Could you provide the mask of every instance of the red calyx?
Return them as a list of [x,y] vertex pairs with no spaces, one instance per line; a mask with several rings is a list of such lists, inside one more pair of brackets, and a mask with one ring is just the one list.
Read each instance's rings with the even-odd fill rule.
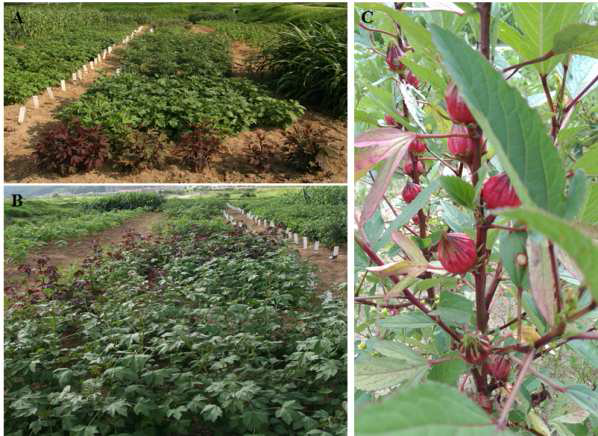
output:
[[384,121],[386,125],[396,127],[402,127],[402,124],[393,117],[392,115],[387,114],[385,115],[384,116]]
[[419,219],[419,214],[417,214],[412,217],[412,220],[415,225],[419,225],[420,220]]
[[392,71],[399,72],[404,69],[404,65],[400,61],[401,56],[402,54],[400,49],[397,44],[390,44],[387,49],[386,60],[387,65]]
[[457,273],[462,274],[468,272],[475,264],[477,260],[476,250],[474,241],[467,235],[463,233],[446,233],[440,240],[438,244],[438,258],[445,270],[451,273]]
[[510,359],[506,356],[502,355],[491,355],[488,359],[485,364],[486,371],[492,375],[495,379],[499,381],[506,382],[509,376],[511,368],[511,363]]
[[475,400],[481,408],[485,410],[488,414],[492,414],[493,410],[493,405],[491,400],[489,397],[482,393],[477,393],[475,399]]
[[412,182],[407,182],[402,192],[402,196],[403,200],[407,203],[411,203],[417,196],[421,191],[421,187],[417,184]]
[[456,123],[463,123],[467,124],[476,122],[467,106],[461,97],[455,84],[451,83],[446,89],[445,98],[448,113],[452,121]]
[[418,88],[419,82],[419,81],[415,75],[410,71],[409,71],[406,76],[406,82],[416,88]]
[[421,141],[416,139],[411,142],[408,147],[408,150],[411,155],[417,155],[421,154],[425,152],[427,148],[425,143]]
[[475,336],[467,335],[463,337],[462,342],[459,347],[459,351],[463,359],[467,362],[473,365],[478,365],[486,361],[491,350],[491,346],[487,338],[483,336]]
[[[405,164],[403,169],[406,174],[411,176],[415,175],[414,172],[414,168],[412,160],[408,160]],[[421,161],[417,160],[419,161],[416,161],[415,170],[418,174],[422,174],[424,171],[424,167]]]
[[[476,143],[469,137],[449,137],[447,140],[447,144],[449,152],[462,161],[467,163],[471,160],[476,146]],[[465,125],[458,124],[453,124],[450,134],[463,134],[468,135],[468,131]]]
[[518,207],[521,203],[506,173],[502,173],[491,177],[485,181],[481,193],[482,199],[488,209],[492,209],[510,207]]

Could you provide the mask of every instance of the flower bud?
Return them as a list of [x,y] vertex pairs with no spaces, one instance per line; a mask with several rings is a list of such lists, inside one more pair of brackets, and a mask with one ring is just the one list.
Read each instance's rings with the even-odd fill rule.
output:
[[448,113],[452,121],[456,123],[463,123],[467,124],[476,122],[467,106],[461,97],[455,84],[451,83],[447,88],[445,95],[445,99]]
[[403,200],[407,203],[411,203],[417,196],[421,191],[421,189],[420,185],[411,182],[407,182],[402,192],[402,196]]
[[418,88],[419,82],[419,81],[415,75],[410,71],[409,71],[406,76],[406,82],[416,88]]
[[501,174],[493,176],[486,180],[481,191],[481,197],[488,209],[492,209],[510,207],[518,207],[521,203],[506,173],[501,173]]
[[485,365],[486,370],[493,376],[496,380],[505,382],[508,378],[511,368],[511,363],[510,359],[506,356],[502,355],[491,355],[487,361]]
[[[415,175],[414,173],[414,169],[413,162],[409,159],[405,164],[403,169],[406,174],[411,176]],[[417,160],[419,161],[416,161],[415,170],[417,174],[422,174],[424,171],[424,167],[421,161]]]
[[392,71],[399,72],[404,69],[404,65],[400,61],[401,56],[402,54],[400,49],[397,44],[392,43],[388,46],[387,51],[386,58],[386,62],[388,66]]
[[462,342],[459,347],[459,351],[463,359],[467,362],[473,365],[478,365],[486,361],[491,349],[491,346],[486,337],[482,336],[465,335],[462,340]]
[[387,114],[385,115],[384,116],[384,121],[387,126],[400,127],[402,127],[402,124],[393,117],[392,115]]
[[481,408],[485,410],[488,414],[492,414],[493,410],[493,406],[492,401],[488,396],[482,393],[477,393],[475,397],[475,400]]
[[419,140],[414,140],[408,145],[408,150],[411,155],[417,155],[421,154],[425,152],[427,148],[425,143]]
[[419,225],[420,220],[419,219],[419,215],[417,214],[412,217],[412,220],[415,225]]
[[467,272],[475,265],[477,258],[476,250],[474,241],[467,235],[463,233],[447,233],[441,237],[438,246],[438,258],[445,270],[451,273],[457,273],[462,274]]
[[[466,163],[470,161],[473,155],[476,145],[476,143],[469,137],[450,137],[447,139],[448,151],[460,160],[466,162]],[[458,124],[453,124],[450,134],[468,134],[468,130],[464,125]]]

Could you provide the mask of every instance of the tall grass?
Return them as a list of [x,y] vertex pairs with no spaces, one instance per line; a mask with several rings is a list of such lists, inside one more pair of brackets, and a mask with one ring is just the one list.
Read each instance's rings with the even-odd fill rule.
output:
[[276,92],[288,98],[294,98],[305,104],[314,106],[336,116],[346,116],[347,104],[347,44],[346,33],[330,26],[313,23],[303,29],[293,25],[287,30],[280,33],[274,43],[264,49],[261,67],[268,72],[270,82]]

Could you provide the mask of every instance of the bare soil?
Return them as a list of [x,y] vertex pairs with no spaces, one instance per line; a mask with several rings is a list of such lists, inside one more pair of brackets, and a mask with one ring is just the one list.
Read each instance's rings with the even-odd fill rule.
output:
[[[340,247],[339,256],[333,260],[329,258],[330,252],[327,248],[321,246],[318,252],[313,252],[313,243],[305,251],[302,247],[302,242],[300,245],[292,244],[289,245],[298,252],[299,256],[315,267],[315,272],[318,278],[319,284],[318,291],[329,291],[334,292],[337,285],[347,282],[347,258],[346,247]],[[235,210],[229,209],[227,212],[238,222],[244,223],[249,231],[258,234],[263,234],[272,235],[271,230],[265,226],[260,226]]]
[[[312,128],[328,138],[326,152],[317,159],[321,169],[314,170],[290,168],[284,159],[273,160],[262,166],[256,165],[252,145],[257,142],[258,131],[243,132],[236,136],[227,138],[205,168],[197,172],[182,167],[176,162],[171,162],[162,169],[149,169],[134,173],[124,173],[108,165],[98,170],[67,176],[61,176],[38,167],[33,160],[34,146],[41,132],[56,121],[56,113],[64,106],[77,100],[98,77],[111,75],[120,63],[114,52],[98,68],[85,76],[82,82],[67,83],[67,92],[53,87],[55,99],[51,99],[46,95],[40,96],[40,109],[33,109],[32,101],[27,102],[26,121],[20,126],[17,122],[20,105],[5,106],[4,121],[4,132],[5,146],[4,161],[5,181],[13,183],[214,183],[222,182],[231,183],[310,183],[321,182],[344,183],[347,179],[347,122],[314,112],[308,112],[286,130]],[[237,77],[251,74],[247,69],[249,60],[257,51],[243,42],[236,41],[232,43],[233,72]],[[276,150],[282,148],[285,129],[264,129],[266,140]],[[190,29],[193,33],[203,33],[215,31],[210,27],[194,25]]]
[[[129,220],[117,227],[110,228],[98,233],[81,238],[68,241],[67,246],[61,246],[51,243],[29,254],[27,258],[23,263],[33,265],[36,259],[43,257],[47,257],[50,264],[56,267],[59,271],[64,270],[74,265],[78,265],[86,258],[93,254],[93,248],[95,244],[105,247],[115,245],[122,241],[124,236],[130,231],[134,231],[143,235],[149,234],[154,226],[163,219],[163,215],[159,213],[149,212]],[[20,283],[24,280],[25,276],[17,271],[18,266],[5,262],[4,267],[5,272],[4,279],[5,286],[10,286]]]

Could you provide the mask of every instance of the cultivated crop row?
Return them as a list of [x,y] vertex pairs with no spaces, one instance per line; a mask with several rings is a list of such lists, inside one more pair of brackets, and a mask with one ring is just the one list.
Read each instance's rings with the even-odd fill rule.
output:
[[337,435],[346,434],[346,338],[340,333],[346,330],[343,303],[323,300],[314,293],[314,277],[308,266],[300,262],[281,245],[266,238],[246,234],[225,224],[221,217],[222,200],[188,203],[178,200],[168,205],[169,224],[159,236],[145,239],[131,232],[119,246],[105,252],[98,249],[70,279],[49,271],[44,264],[34,266],[32,275],[38,282],[28,293],[13,293],[5,315],[5,429],[9,435],[26,432],[41,433],[178,435],[207,433],[216,435],[255,434],[290,434]]

